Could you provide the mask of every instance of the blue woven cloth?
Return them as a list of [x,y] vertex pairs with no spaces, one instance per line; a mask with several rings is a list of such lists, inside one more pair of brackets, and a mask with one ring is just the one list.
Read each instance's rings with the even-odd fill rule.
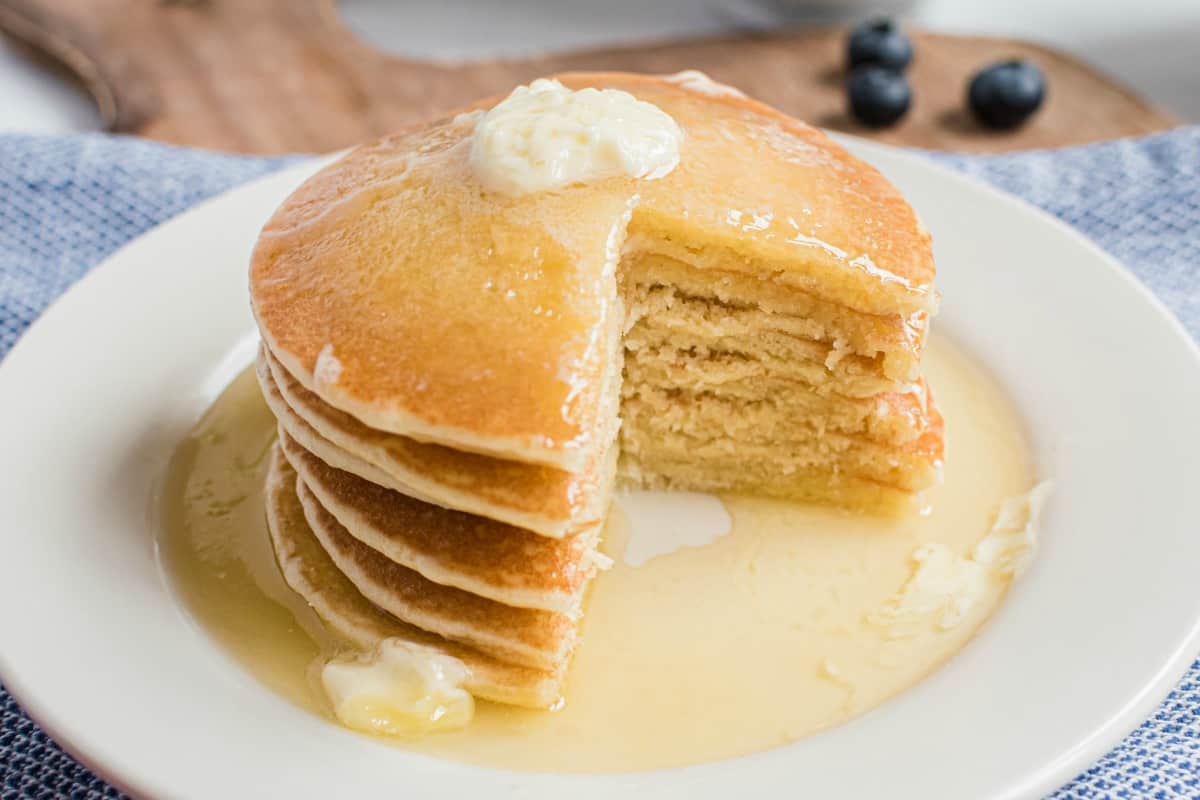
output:
[[[37,137],[0,135],[0,358],[54,298],[121,244],[203,199],[279,167],[284,160],[238,157],[173,148],[131,139],[105,136]],[[1062,150],[984,157],[927,155],[1025,198],[1083,231],[1129,266],[1183,321],[1193,336],[1200,336],[1200,126],[1152,137]],[[1052,798],[1200,798],[1200,666],[1198,661],[1155,714],[1093,767],[1054,794]],[[0,688],[0,798],[115,798],[121,796],[58,748]]]

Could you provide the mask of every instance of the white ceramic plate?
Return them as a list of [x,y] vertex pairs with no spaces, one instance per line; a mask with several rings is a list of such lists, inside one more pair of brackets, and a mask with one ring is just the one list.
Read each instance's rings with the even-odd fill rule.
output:
[[151,519],[153,490],[174,445],[250,354],[236,346],[252,329],[246,294],[246,256],[267,214],[313,167],[300,167],[254,182],[189,211],[124,248],[73,288],[26,334],[0,368],[0,510],[0,673],[6,686],[50,734],[102,775],[136,793],[159,797],[590,797],[722,798],[741,796],[1018,798],[1040,796],[1076,775],[1152,710],[1194,657],[1200,637],[1200,534],[1195,496],[1200,468],[1200,362],[1195,345],[1155,300],[1113,261],[1076,234],[1028,206],[921,161],[882,147],[851,143],[899,184],[934,233],[945,305],[936,325],[976,352],[1014,396],[1033,436],[1040,473],[1056,481],[1038,560],[988,626],[957,658],[911,691],[843,727],[769,752],[690,768],[601,777],[519,774],[467,767],[406,753],[337,728],[289,704],[256,682],[187,620],[158,573]]

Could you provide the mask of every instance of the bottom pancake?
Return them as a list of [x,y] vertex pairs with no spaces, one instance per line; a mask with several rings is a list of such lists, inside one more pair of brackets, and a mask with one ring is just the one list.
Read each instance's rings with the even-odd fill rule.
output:
[[385,638],[397,638],[458,659],[466,666],[469,675],[463,687],[479,698],[542,710],[553,706],[561,698],[566,664],[552,672],[509,664],[399,621],[369,602],[337,568],[309,527],[296,490],[297,475],[275,444],[266,488],[268,526],[277,561],[285,582],[304,599],[333,633],[365,651],[372,648]]

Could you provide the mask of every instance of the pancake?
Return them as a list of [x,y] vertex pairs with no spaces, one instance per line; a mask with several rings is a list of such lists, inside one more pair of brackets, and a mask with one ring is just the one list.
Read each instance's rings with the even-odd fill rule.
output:
[[284,432],[279,437],[283,452],[317,502],[350,534],[382,555],[436,583],[457,588],[511,606],[575,613],[580,609],[583,591],[596,568],[595,548],[598,530],[565,539],[552,539],[488,519],[430,505],[328,466]]
[[[695,302],[732,305],[805,320],[810,340],[824,342],[830,376],[859,364],[872,382],[859,393],[898,392],[918,377],[920,353],[936,298],[930,237],[901,195],[884,177],[817,131],[757,102],[734,96],[707,94],[662,78],[602,73],[561,76],[567,87],[620,88],[663,109],[684,131],[679,167],[659,180],[609,179],[516,196],[483,191],[467,160],[473,125],[495,100],[362,147],[312,178],[285,202],[264,229],[251,263],[251,297],[256,318],[270,351],[306,390],[372,428],[458,449],[582,473],[605,449],[614,411],[605,409],[606,376],[617,362],[606,344],[635,290],[668,284],[683,287]],[[786,360],[754,347],[753,337],[741,343],[772,372]],[[700,329],[689,349],[709,335]]]
[[308,526],[296,490],[296,474],[276,446],[272,452],[267,484],[267,509],[268,527],[278,563],[286,583],[307,601],[331,632],[357,648],[369,651],[385,638],[397,638],[458,659],[468,668],[465,688],[478,697],[499,702],[539,709],[551,708],[561,698],[566,664],[551,672],[513,665],[485,655],[474,649],[449,641],[397,620],[365,599],[332,562]]
[[533,530],[543,535],[559,537],[598,526],[604,512],[612,476],[603,451],[582,475],[544,466],[524,464],[456,450],[369,428],[351,415],[326,404],[289,374],[264,346],[259,353],[259,377],[269,404],[286,427],[311,450],[324,447],[311,439],[317,436],[346,453],[341,464],[369,464],[371,469],[348,468],[360,477],[432,503],[476,514]]

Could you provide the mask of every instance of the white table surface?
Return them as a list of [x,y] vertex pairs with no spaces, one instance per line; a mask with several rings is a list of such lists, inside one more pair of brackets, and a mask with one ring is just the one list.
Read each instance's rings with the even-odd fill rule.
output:
[[[854,6],[908,5],[902,0],[868,3],[855,0],[408,0],[342,0],[342,11],[351,27],[382,48],[411,56],[455,60],[607,44],[625,40],[720,32],[742,27],[771,27],[789,22],[788,6],[815,5],[838,9]],[[1200,122],[1200,72],[1195,45],[1200,39],[1200,0],[927,0],[915,3],[904,16],[915,25],[934,30],[1019,37],[1049,44],[1084,58],[1185,120]],[[100,121],[89,99],[67,79],[30,59],[23,50],[0,38],[0,131],[65,132],[95,130]],[[833,15],[863,16],[861,11],[834,10]]]

